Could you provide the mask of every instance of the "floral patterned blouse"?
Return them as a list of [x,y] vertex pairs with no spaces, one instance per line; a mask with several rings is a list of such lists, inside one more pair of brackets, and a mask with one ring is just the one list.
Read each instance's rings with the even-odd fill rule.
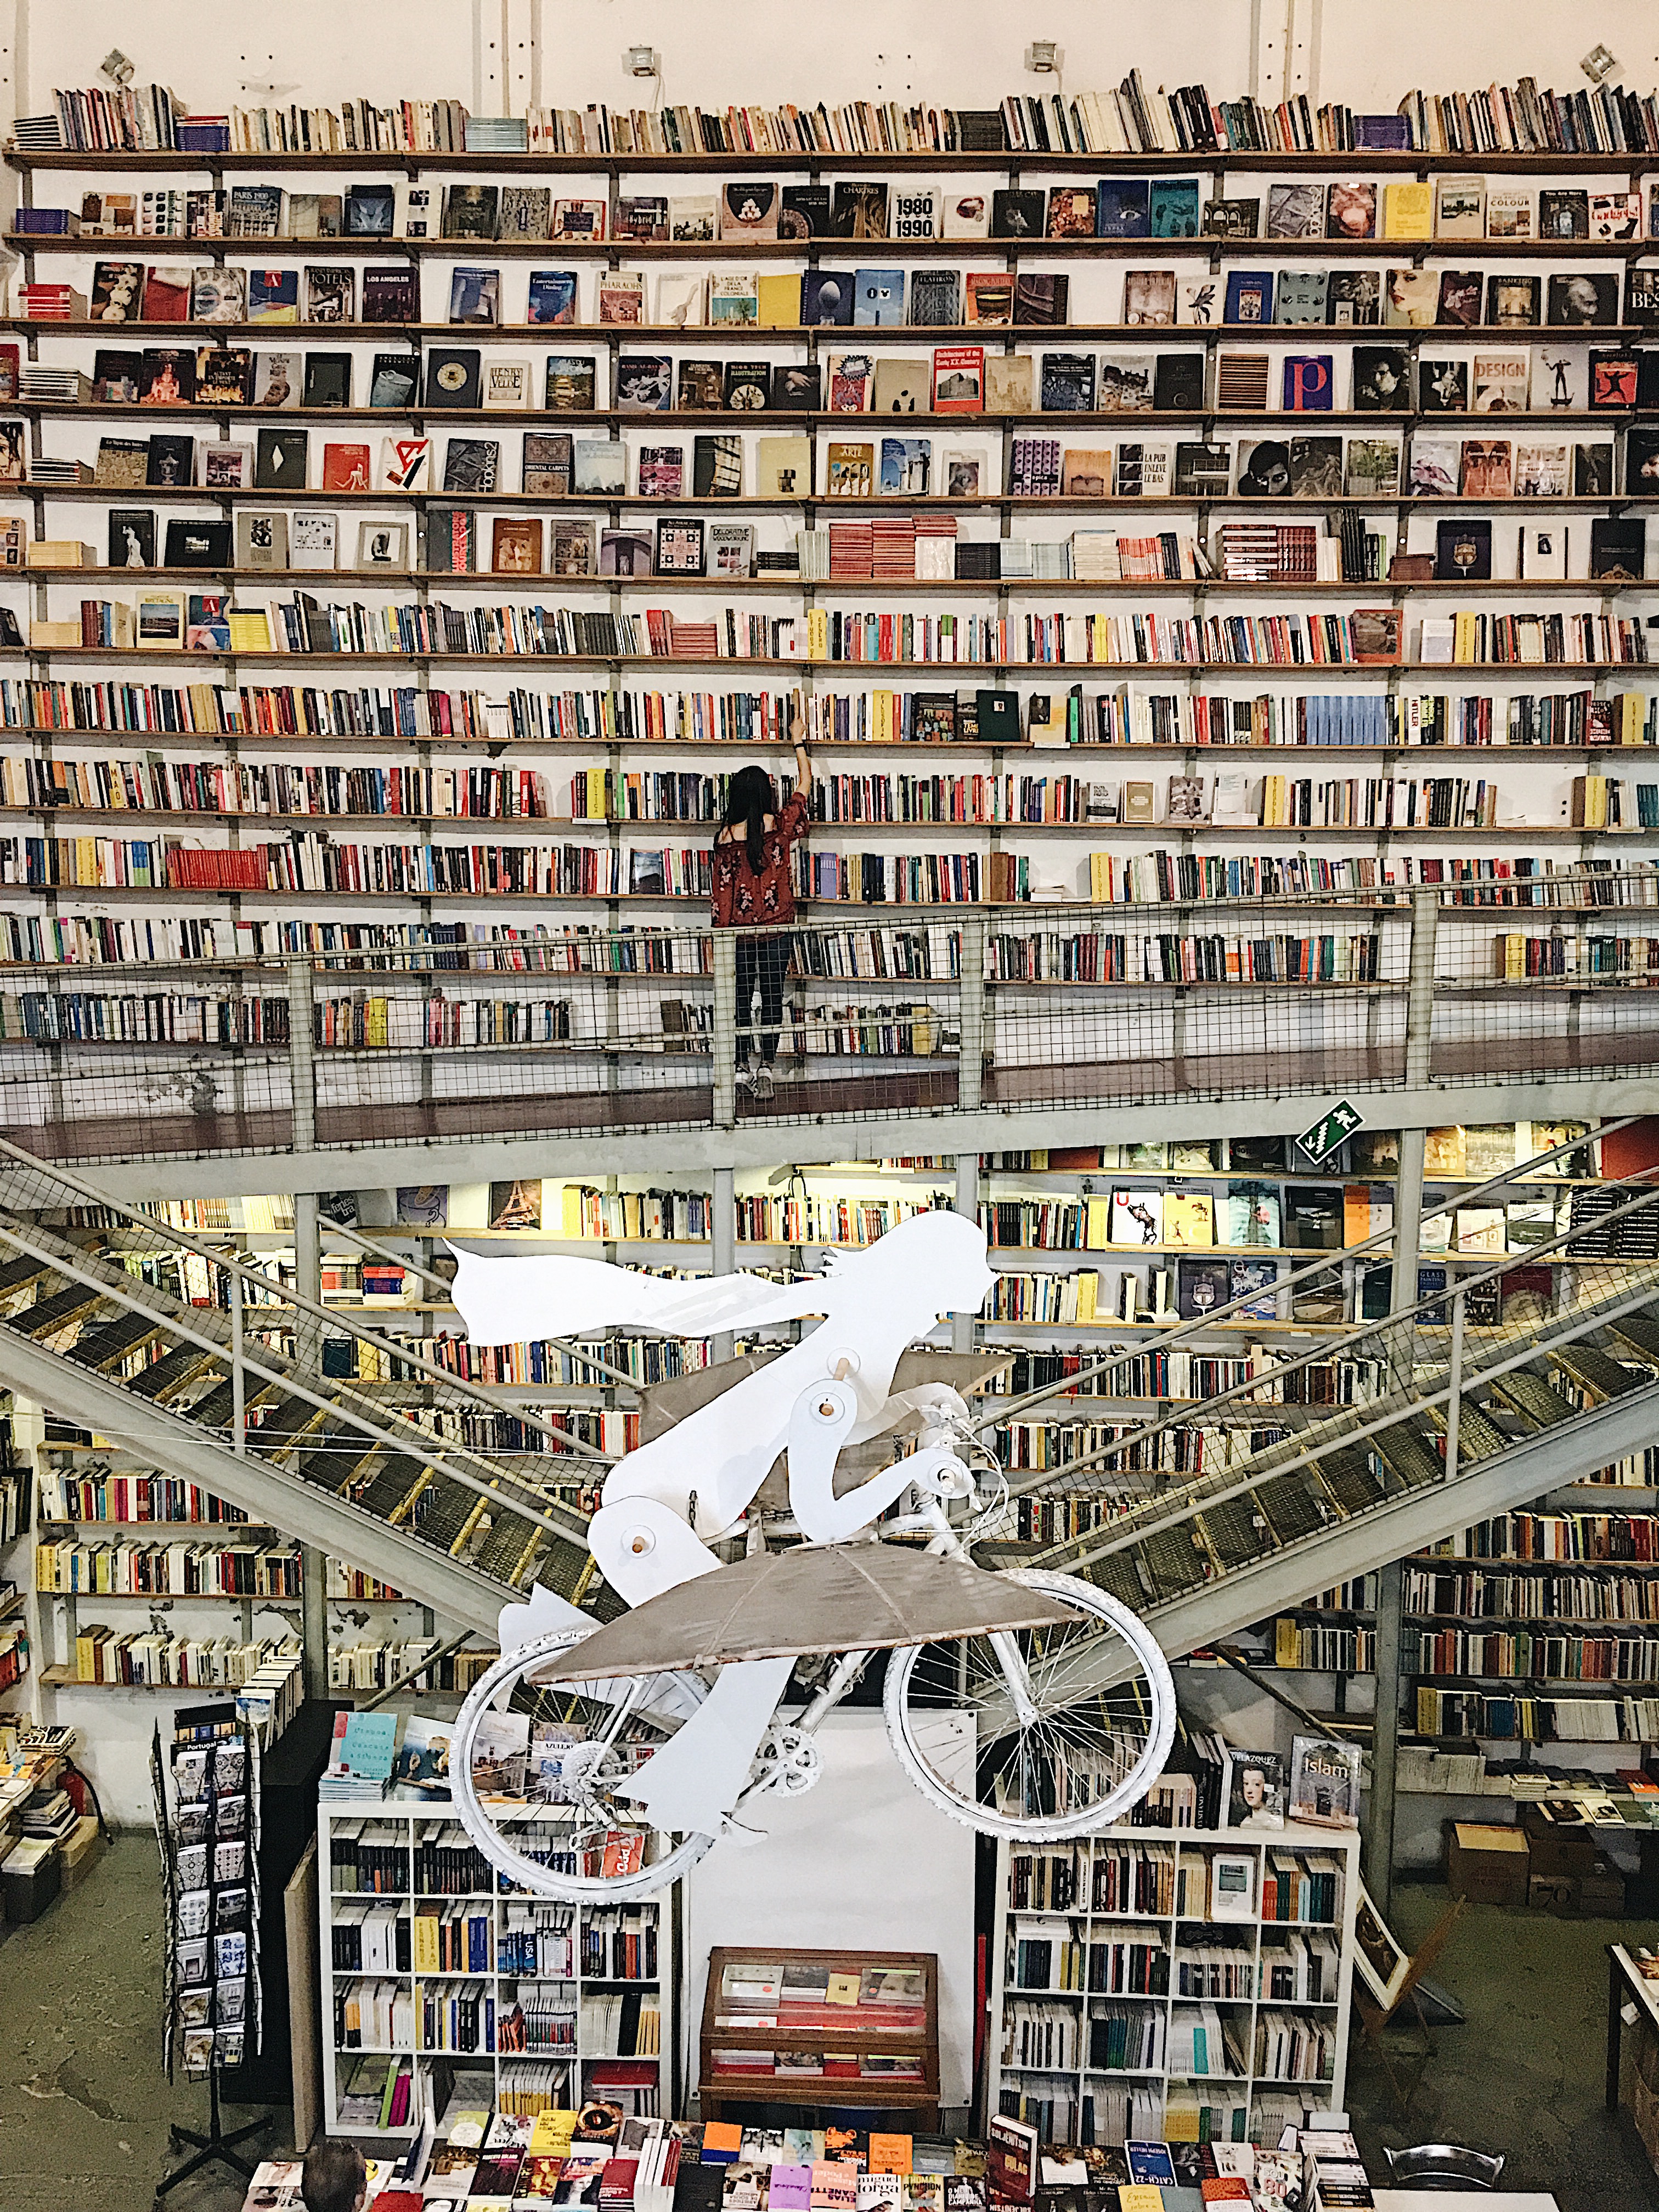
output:
[[797,915],[791,861],[793,843],[804,833],[809,816],[805,795],[796,791],[785,801],[763,839],[763,866],[757,876],[750,866],[746,838],[740,834],[726,842],[716,842],[712,848],[711,898],[714,924],[722,927],[793,923]]

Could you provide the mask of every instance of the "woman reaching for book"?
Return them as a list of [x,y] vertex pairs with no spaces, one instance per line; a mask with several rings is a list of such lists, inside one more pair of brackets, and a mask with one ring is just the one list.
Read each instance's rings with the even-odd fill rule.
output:
[[[770,1099],[782,1014],[783,987],[789,966],[796,909],[793,869],[793,846],[805,832],[813,771],[800,734],[802,720],[797,707],[790,717],[796,776],[794,789],[781,806],[772,777],[760,765],[749,765],[734,775],[712,852],[711,901],[714,927],[737,930],[737,1080],[759,1100]],[[758,1020],[750,1021],[757,996]]]

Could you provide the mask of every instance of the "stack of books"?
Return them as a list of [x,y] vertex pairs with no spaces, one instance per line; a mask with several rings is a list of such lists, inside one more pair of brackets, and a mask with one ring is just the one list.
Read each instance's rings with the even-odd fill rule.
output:
[[390,1783],[397,1746],[398,1720],[396,1714],[376,1712],[342,1713],[337,1717],[330,1762],[318,1788],[320,1802],[349,1802],[384,1796]]

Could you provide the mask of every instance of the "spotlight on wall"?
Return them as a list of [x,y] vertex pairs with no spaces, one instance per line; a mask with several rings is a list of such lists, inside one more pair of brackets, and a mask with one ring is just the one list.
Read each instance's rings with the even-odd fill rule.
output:
[[626,51],[623,58],[624,68],[633,77],[645,79],[656,78],[660,73],[660,58],[657,51],[648,46],[632,46]]
[[134,64],[118,49],[112,49],[100,65],[100,73],[118,86],[124,87],[130,82],[134,74]]
[[1059,73],[1063,58],[1059,44],[1051,40],[1034,40],[1026,49],[1024,66],[1031,73]]
[[1593,84],[1600,85],[1622,67],[1605,44],[1597,44],[1582,58],[1579,66]]

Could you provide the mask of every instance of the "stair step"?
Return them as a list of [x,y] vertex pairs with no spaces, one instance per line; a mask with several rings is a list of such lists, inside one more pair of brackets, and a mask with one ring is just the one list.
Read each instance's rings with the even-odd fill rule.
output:
[[1315,1464],[1334,1501],[1346,1517],[1352,1517],[1379,1502],[1385,1494],[1384,1486],[1370,1464],[1367,1453],[1358,1445],[1345,1445],[1321,1454]]
[[101,1302],[102,1293],[97,1286],[72,1282],[12,1317],[12,1324],[39,1342]]
[[1276,1547],[1273,1532],[1267,1528],[1252,1495],[1249,1492],[1204,1507],[1200,1519],[1206,1541],[1224,1570],[1230,1571],[1270,1554]]
[[[1467,1395],[1461,1400],[1459,1415],[1458,1457],[1460,1467],[1479,1462],[1495,1456],[1511,1447],[1513,1440],[1476,1405]],[[1446,1408],[1433,1408],[1430,1416],[1439,1434],[1446,1431]]]
[[1138,1613],[1144,1609],[1147,1595],[1135,1570],[1132,1551],[1125,1550],[1108,1555],[1088,1565],[1080,1574]]
[[129,1379],[123,1387],[135,1396],[158,1402],[198,1376],[214,1356],[200,1346],[180,1344],[167,1351],[161,1359],[150,1363],[143,1372]]
[[1596,1346],[1576,1343],[1550,1354],[1552,1363],[1601,1400],[1615,1399],[1641,1387],[1643,1378]]
[[1155,1600],[1160,1601],[1197,1587],[1208,1579],[1208,1559],[1197,1538],[1197,1531],[1189,1522],[1151,1534],[1136,1548],[1152,1580]]
[[423,1540],[442,1549],[453,1551],[467,1533],[483,1502],[469,1487],[440,1477],[435,1482],[435,1492],[428,1508],[411,1522]]
[[305,1453],[297,1463],[296,1471],[301,1480],[337,1492],[345,1488],[364,1462],[373,1458],[380,1448],[372,1440],[343,1427],[324,1427],[313,1449]]
[[1369,1443],[1389,1469],[1407,1488],[1416,1488],[1439,1481],[1443,1474],[1443,1464],[1438,1453],[1425,1440],[1421,1431],[1408,1422],[1402,1422],[1375,1434]]
[[426,1479],[426,1463],[410,1455],[396,1455],[388,1459],[355,1494],[364,1510],[391,1523],[400,1523],[410,1518],[410,1508]]
[[79,1364],[99,1370],[108,1368],[146,1340],[162,1333],[166,1323],[157,1316],[127,1310],[117,1319],[83,1333],[69,1355]]
[[0,1298],[9,1297],[52,1271],[48,1261],[28,1255],[19,1255],[0,1265]]
[[1250,1494],[1281,1547],[1316,1531],[1324,1525],[1324,1516],[1300,1474],[1286,1474],[1259,1485]]
[[1659,1364],[1659,1320],[1650,1311],[1626,1315],[1607,1324],[1608,1333],[1620,1340],[1648,1363]]
[[252,1442],[263,1454],[274,1455],[289,1447],[307,1429],[325,1419],[325,1412],[306,1397],[293,1395],[282,1398],[270,1414],[262,1420]]
[[499,1581],[518,1586],[523,1565],[534,1548],[534,1540],[538,1533],[535,1523],[511,1513],[497,1516],[488,1538],[471,1564],[482,1572]]
[[1493,1380],[1492,1387],[1495,1395],[1532,1423],[1536,1431],[1546,1431],[1564,1425],[1573,1420],[1577,1411],[1569,1401],[1555,1392],[1541,1376],[1521,1368]]
[[[216,1381],[211,1388],[184,1410],[185,1419],[204,1428],[223,1428],[233,1421],[235,1404],[234,1384],[228,1373]],[[276,1386],[256,1376],[246,1376],[243,1413],[247,1415],[270,1397]],[[250,1426],[248,1435],[250,1449],[259,1447],[264,1431]]]

